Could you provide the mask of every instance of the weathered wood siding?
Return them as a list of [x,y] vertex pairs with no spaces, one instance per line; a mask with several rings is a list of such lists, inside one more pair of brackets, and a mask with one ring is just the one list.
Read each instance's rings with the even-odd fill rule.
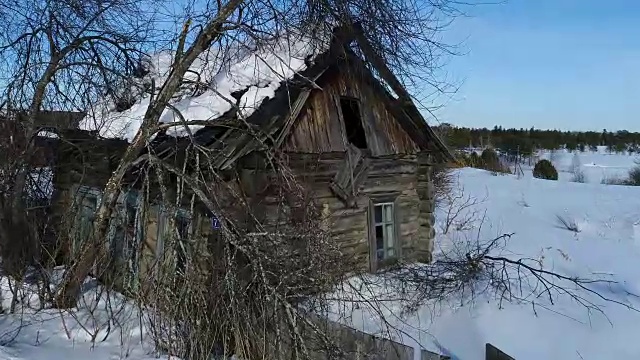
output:
[[369,149],[374,157],[395,154],[409,154],[419,151],[416,145],[406,133],[390,112],[382,95],[369,83],[360,76],[351,72],[334,70],[327,73],[321,82],[322,90],[314,90],[309,98],[305,107],[291,130],[289,137],[284,145],[284,150],[288,151],[306,153],[316,153],[346,150],[346,139],[340,104],[340,96],[352,97],[359,100],[363,125]]
[[344,153],[328,153],[320,155],[298,155],[290,154],[290,164],[308,188],[317,204],[325,208],[331,214],[329,228],[333,239],[338,242],[344,251],[352,255],[361,268],[358,270],[369,270],[371,263],[371,247],[369,236],[368,212],[370,199],[383,195],[393,193],[397,194],[396,201],[399,221],[400,248],[401,258],[411,261],[431,261],[432,241],[434,235],[433,198],[427,166],[416,155],[392,156],[371,159],[371,169],[366,179],[361,186],[354,208],[349,208],[331,192],[328,185],[343,160]]

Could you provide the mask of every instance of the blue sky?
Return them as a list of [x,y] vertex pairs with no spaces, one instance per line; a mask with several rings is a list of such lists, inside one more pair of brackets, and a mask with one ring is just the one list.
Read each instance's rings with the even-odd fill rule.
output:
[[570,130],[612,130],[625,129],[640,132],[640,0],[507,0],[504,4],[480,5],[467,9],[468,17],[457,19],[446,35],[448,43],[464,41],[458,51],[466,53],[451,59],[446,67],[448,78],[462,86],[453,97],[437,99],[447,107],[436,112],[440,121],[462,126],[489,127],[493,126],[551,128]]

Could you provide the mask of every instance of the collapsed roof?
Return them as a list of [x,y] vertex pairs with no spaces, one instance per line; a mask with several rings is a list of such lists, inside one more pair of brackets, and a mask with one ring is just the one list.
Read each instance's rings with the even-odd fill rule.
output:
[[[301,107],[315,85],[314,81],[332,65],[347,57],[365,67],[364,62],[349,49],[348,45],[355,40],[364,55],[367,63],[372,65],[386,84],[376,79],[378,91],[382,92],[390,107],[409,136],[423,149],[431,150],[444,160],[452,160],[454,156],[428,125],[414,104],[407,92],[380,57],[374,53],[356,24],[355,30],[343,31],[336,29],[329,40],[297,35],[282,37],[277,41],[255,48],[245,45],[236,45],[211,49],[195,61],[190,68],[180,89],[160,118],[164,130],[159,132],[161,138],[167,135],[177,138],[189,136],[189,141],[197,141],[203,145],[211,145],[215,136],[211,128],[224,122],[241,118],[262,127],[268,134],[276,136],[276,145],[281,144],[296,118],[290,113]],[[96,131],[103,137],[131,140],[138,131],[152,95],[159,91],[152,86],[159,86],[171,70],[173,55],[168,52],[160,52],[147,62],[144,76],[133,79],[120,91],[126,108],[110,98],[99,103],[91,109],[80,123],[80,129]],[[252,146],[245,145],[239,156],[252,150]],[[238,156],[232,156],[224,162],[228,164]],[[367,69],[364,74],[373,78],[373,74]],[[386,88],[390,88],[397,94],[393,95]],[[187,126],[186,122],[199,122]],[[161,148],[164,141],[157,141]]]

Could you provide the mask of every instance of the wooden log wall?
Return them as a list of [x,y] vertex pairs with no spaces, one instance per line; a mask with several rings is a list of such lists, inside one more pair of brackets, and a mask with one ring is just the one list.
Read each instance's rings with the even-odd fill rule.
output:
[[418,257],[431,261],[431,257],[433,250],[433,240],[436,234],[435,227],[435,189],[431,177],[432,168],[431,165],[431,157],[426,153],[420,153],[417,158],[417,193],[419,200],[419,219],[418,224],[419,228],[418,233],[418,243],[422,245],[416,251]]
[[333,194],[329,188],[329,182],[334,176],[345,154],[329,153],[315,156],[307,154],[301,155],[290,154],[290,165],[308,187],[317,204],[325,208],[331,216],[329,228],[332,238],[339,243],[343,250],[353,256],[360,268],[354,270],[370,270],[370,251],[368,215],[369,200],[378,196],[393,193],[398,195],[396,202],[400,220],[399,228],[402,258],[414,261],[431,261],[432,241],[435,234],[433,211],[433,190],[429,177],[429,169],[425,161],[422,165],[416,155],[390,156],[371,159],[371,168],[368,176],[362,184],[354,207],[346,207],[344,203]]

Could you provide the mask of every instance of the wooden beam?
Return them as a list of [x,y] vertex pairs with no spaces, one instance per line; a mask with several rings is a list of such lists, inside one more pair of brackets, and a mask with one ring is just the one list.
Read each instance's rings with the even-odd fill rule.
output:
[[486,360],[514,360],[516,359],[508,355],[496,347],[491,344],[487,343],[486,344]]
[[454,156],[448,148],[431,128],[415,106],[409,93],[387,65],[385,61],[373,48],[367,39],[360,24],[357,23],[353,25],[355,39],[366,58],[378,72],[384,81],[388,84],[399,98],[395,101],[398,105],[413,123],[417,130],[431,138],[436,146],[437,150],[441,151],[444,158],[449,161],[455,160]]

